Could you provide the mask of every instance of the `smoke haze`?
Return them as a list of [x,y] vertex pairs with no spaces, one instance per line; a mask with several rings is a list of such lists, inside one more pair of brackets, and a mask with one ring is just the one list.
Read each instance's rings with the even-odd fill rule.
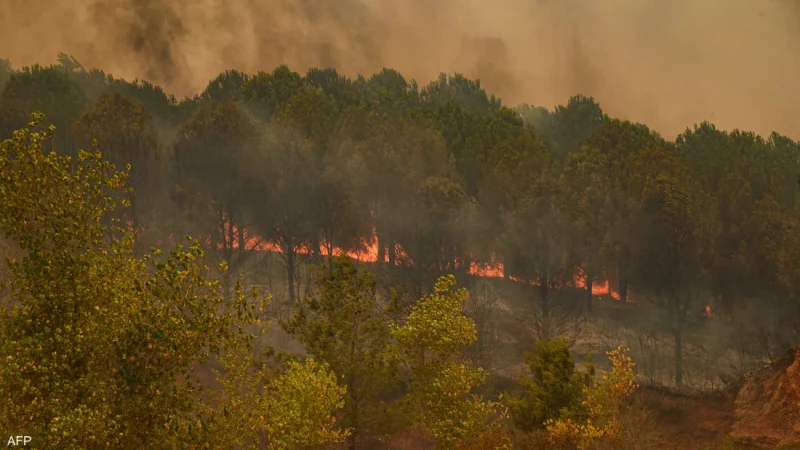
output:
[[349,75],[373,73],[383,67],[392,67],[423,85],[442,72],[460,72],[471,78],[480,78],[485,87],[509,105],[525,102],[550,108],[577,93],[594,96],[609,115],[646,123],[670,138],[697,121],[708,120],[725,129],[742,128],[766,134],[774,130],[800,139],[800,90],[794,88],[800,69],[799,8],[794,0],[338,0],[1,0],[0,5],[0,57],[9,58],[15,67],[53,61],[58,52],[70,53],[88,68],[100,68],[119,77],[147,79],[180,96],[197,94],[218,72],[233,68],[251,73],[284,64],[302,73],[308,68],[332,66]]

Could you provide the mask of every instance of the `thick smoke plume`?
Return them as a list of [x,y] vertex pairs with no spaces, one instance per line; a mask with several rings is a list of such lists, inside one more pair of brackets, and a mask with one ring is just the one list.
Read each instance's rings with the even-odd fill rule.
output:
[[442,72],[460,72],[481,79],[485,87],[511,104],[526,102],[552,108],[577,92],[594,96],[609,114],[649,124],[670,138],[692,123],[708,119],[723,128],[742,128],[768,133],[774,130],[800,138],[800,92],[794,84],[800,71],[800,46],[797,2],[790,0],[437,0],[3,0],[0,4],[0,57],[10,58],[15,67],[53,61],[58,51],[73,55],[86,66],[100,68],[124,78],[145,78],[180,96],[196,94],[220,71],[233,68],[249,72],[271,69],[283,62],[299,72],[311,67],[333,66],[348,75],[369,74],[387,65],[423,84]]

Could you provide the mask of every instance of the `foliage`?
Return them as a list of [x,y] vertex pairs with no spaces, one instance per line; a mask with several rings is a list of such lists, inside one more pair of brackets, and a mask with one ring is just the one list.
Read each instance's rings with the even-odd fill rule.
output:
[[540,340],[536,342],[535,352],[526,354],[526,360],[530,375],[521,377],[519,383],[523,389],[523,395],[508,397],[508,403],[516,426],[524,431],[529,432],[545,428],[547,422],[582,413],[581,408],[585,386],[589,384],[594,376],[594,366],[588,361],[586,365],[587,372],[576,370],[574,360],[565,341],[561,337],[550,340]]
[[226,299],[218,296],[219,284],[207,278],[208,268],[203,262],[204,252],[194,240],[187,249],[180,245],[162,261],[159,250],[142,259],[131,254],[132,235],[112,221],[112,228],[123,237],[112,237],[102,219],[118,205],[118,193],[125,191],[125,175],[103,160],[99,152],[81,152],[75,166],[68,158],[44,153],[42,143],[52,137],[53,127],[45,132],[33,132],[44,118],[36,113],[30,125],[3,143],[0,158],[0,226],[8,239],[15,242],[26,254],[20,261],[8,261],[11,272],[9,284],[15,305],[1,314],[3,340],[0,346],[0,396],[6,408],[0,420],[0,427],[36,436],[47,448],[146,447],[153,442],[180,444],[197,440],[199,429],[191,418],[198,403],[198,386],[192,375],[197,363],[237,343],[252,312],[242,294]]
[[[276,299],[286,284],[299,310],[289,329],[346,390],[343,411],[336,410],[333,390],[314,420],[352,427],[349,444],[410,423],[438,437],[441,446],[503,447],[506,438],[502,408],[471,394],[482,381],[482,371],[467,365],[463,351],[475,337],[453,290],[427,293],[439,275],[505,277],[496,283],[526,296],[533,315],[513,337],[522,343],[530,330],[535,338],[570,337],[582,320],[576,300],[589,312],[598,299],[594,289],[602,285],[622,301],[610,308],[673,338],[675,384],[682,384],[684,348],[706,348],[704,326],[758,335],[758,348],[746,359],[759,361],[800,343],[799,191],[800,143],[776,133],[764,137],[746,130],[725,131],[706,121],[689,127],[671,143],[646,125],[608,117],[593,98],[578,95],[551,110],[525,105],[510,110],[477,81],[458,74],[444,75],[423,87],[392,68],[351,79],[332,69],[310,69],[304,77],[285,66],[253,75],[227,70],[211,81],[201,95],[179,100],[151,82],[121,80],[60,53],[56,66],[15,69],[0,59],[0,136],[26,125],[32,111],[43,111],[61,132],[53,136],[40,120],[4,145],[1,159],[3,253],[17,258],[0,275],[9,281],[0,328],[2,364],[0,392],[11,406],[0,422],[60,436],[53,446],[144,447],[155,444],[220,447],[210,430],[235,442],[267,442],[269,396],[264,390],[278,372],[276,364],[264,364],[233,331],[246,324],[250,308],[233,282],[238,274],[253,275],[276,256],[286,264],[286,278],[275,289]],[[543,416],[555,416],[563,433],[575,433],[566,420],[590,430],[581,403],[556,413],[574,394],[579,374],[558,351],[540,372],[556,386],[512,399],[513,419],[528,417],[536,431]],[[227,406],[239,425],[200,400],[190,372],[201,357],[220,353],[227,371],[219,377],[231,402],[237,389],[252,393]],[[145,243],[187,234],[200,236],[211,265],[221,262],[221,296],[204,265],[198,242],[162,256],[143,257]],[[161,234],[155,239],[134,238],[113,219],[125,214]],[[376,264],[374,278],[323,256],[345,254]],[[334,390],[321,366],[286,372],[285,377],[309,377]],[[116,167],[131,163],[132,195],[119,175],[96,154],[98,148]],[[408,302],[422,298],[406,322],[393,292]],[[316,285],[306,277],[307,266],[323,264]],[[77,148],[97,141],[97,148],[78,157]],[[714,347],[742,351],[738,339]],[[175,203],[152,201],[162,192],[170,192]],[[51,148],[74,159],[69,163],[45,152]],[[407,386],[410,395],[394,403]],[[484,437],[474,439],[466,424]],[[120,211],[113,202],[131,205]]]
[[546,426],[549,435],[550,443],[558,448],[571,448],[585,449],[590,448],[599,441],[612,442],[620,438],[621,432],[619,418],[622,402],[633,393],[637,386],[634,371],[635,363],[627,356],[626,351],[621,347],[607,353],[613,368],[609,371],[601,371],[601,382],[584,385],[583,392],[585,399],[580,403],[585,412],[574,417],[568,417],[547,421]]
[[[215,371],[222,388],[211,390],[206,408],[205,421],[206,443],[212,447],[237,446],[255,446],[273,449],[287,449],[308,448],[341,442],[347,437],[348,431],[336,431],[336,413],[343,407],[346,388],[338,386],[335,374],[330,371],[325,363],[319,364],[311,358],[302,363],[291,360],[286,371],[276,376],[277,368],[269,366],[255,357],[250,346],[243,345],[233,348],[219,359],[225,372]],[[266,323],[260,323],[259,327],[262,334],[266,332]]]
[[88,101],[81,87],[70,79],[65,72],[56,67],[44,67],[36,65],[11,72],[0,97],[0,108],[4,113],[5,119],[11,122],[2,127],[8,131],[23,127],[32,113],[41,112],[47,115],[52,124],[62,131],[50,142],[59,153],[78,156],[68,132],[72,124],[83,112],[87,105]]
[[287,332],[297,337],[311,356],[327,364],[340,382],[347,388],[343,417],[344,426],[353,430],[352,439],[357,439],[361,434],[371,432],[380,422],[382,411],[382,398],[392,386],[396,378],[395,367],[387,352],[390,336],[389,324],[392,318],[393,298],[385,306],[377,296],[375,282],[372,275],[363,269],[359,270],[346,256],[340,256],[317,268],[315,276],[317,291],[304,298],[297,307],[295,314],[282,324]]
[[[209,101],[197,108],[179,128],[174,148],[174,164],[176,181],[184,188],[189,200],[182,202],[184,217],[194,225],[193,231],[209,237],[213,256],[217,256],[219,261],[226,261],[232,272],[239,272],[247,256],[245,245],[238,245],[245,240],[244,231],[250,220],[244,196],[249,186],[249,180],[239,172],[241,168],[261,145],[263,134],[260,126],[246,110],[234,103],[221,104]],[[223,280],[226,294],[230,292],[232,275],[228,273]]]
[[269,396],[268,434],[270,438],[270,448],[287,450],[345,441],[349,433],[334,430],[335,420],[334,411],[343,407],[346,389],[337,385],[337,377],[324,363],[320,364],[308,358],[304,363],[290,362],[288,370],[285,374],[271,381],[268,386]]
[[141,219],[147,209],[152,206],[147,200],[148,188],[152,186],[152,179],[148,179],[152,168],[152,162],[157,151],[157,132],[150,114],[143,104],[131,96],[118,92],[107,92],[100,96],[93,107],[79,118],[72,128],[72,133],[79,145],[86,147],[95,142],[109,161],[120,168],[130,164],[132,168],[129,180],[134,192],[130,199],[130,219],[134,228],[138,231]]
[[[471,368],[462,362],[464,349],[476,341],[476,329],[472,320],[463,315],[463,307],[469,296],[465,289],[453,290],[456,282],[454,276],[440,277],[435,286],[433,293],[421,299],[412,309],[405,323],[401,326],[393,326],[392,333],[397,343],[398,356],[409,373],[411,378],[405,405],[412,423],[436,439],[438,449],[467,448],[489,439],[497,439],[497,434],[503,428],[507,413],[503,406],[470,393],[472,389],[485,381],[485,372],[481,369]],[[500,440],[496,448],[511,448],[508,438]]]

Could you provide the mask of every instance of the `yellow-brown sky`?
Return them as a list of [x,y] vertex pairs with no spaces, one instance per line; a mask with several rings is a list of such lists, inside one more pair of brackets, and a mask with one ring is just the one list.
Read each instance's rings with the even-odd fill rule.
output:
[[708,119],[723,128],[745,128],[765,134],[775,130],[800,139],[800,89],[796,89],[800,68],[800,8],[796,0],[0,0],[0,57],[10,58],[14,66],[52,62],[59,51],[71,54],[88,67],[97,67],[124,78],[147,78],[179,96],[197,93],[220,71],[232,68],[247,71],[270,70],[282,62],[301,73],[312,66],[333,66],[347,74],[369,74],[384,66],[395,68],[424,84],[441,72],[461,72],[481,79],[486,87],[510,104],[525,102],[548,107],[563,103],[573,93],[595,96],[608,114],[646,123],[671,138],[691,124]]

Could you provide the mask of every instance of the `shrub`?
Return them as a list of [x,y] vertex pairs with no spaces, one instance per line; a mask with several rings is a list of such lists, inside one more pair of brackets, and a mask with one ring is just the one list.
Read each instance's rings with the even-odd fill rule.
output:
[[634,363],[620,347],[615,350],[607,353],[613,367],[609,372],[601,371],[602,382],[586,384],[583,389],[582,413],[557,419],[551,419],[545,424],[550,444],[556,448],[573,448],[586,449],[599,442],[618,441],[621,435],[620,416],[623,400],[631,395],[637,386],[634,373]]
[[587,364],[588,371],[576,371],[574,360],[565,341],[560,338],[549,340],[541,340],[537,342],[535,352],[526,355],[526,361],[530,371],[530,376],[523,375],[520,379],[520,384],[523,388],[523,394],[517,397],[510,397],[508,403],[516,426],[528,433],[545,428],[545,423],[550,420],[555,420],[572,415],[581,415],[584,388],[594,376],[594,367],[589,360]]

